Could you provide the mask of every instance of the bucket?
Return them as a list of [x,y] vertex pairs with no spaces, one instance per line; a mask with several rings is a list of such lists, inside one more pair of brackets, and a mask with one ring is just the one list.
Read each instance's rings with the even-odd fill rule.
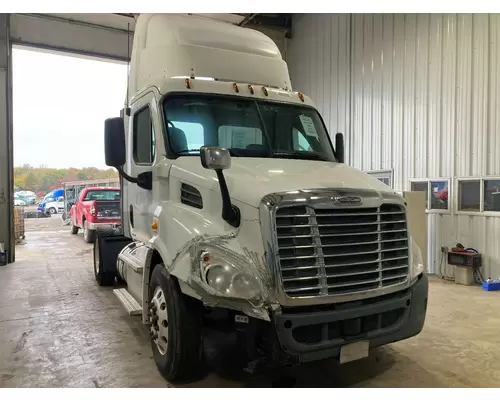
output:
[[4,266],[7,265],[8,259],[8,252],[6,251],[2,252],[0,252],[0,266]]

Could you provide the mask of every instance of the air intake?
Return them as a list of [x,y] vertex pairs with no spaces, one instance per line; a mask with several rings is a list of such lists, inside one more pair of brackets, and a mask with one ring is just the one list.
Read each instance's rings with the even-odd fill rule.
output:
[[201,209],[203,208],[203,202],[201,194],[197,189],[190,185],[183,183],[181,185],[181,203],[189,206],[194,208]]

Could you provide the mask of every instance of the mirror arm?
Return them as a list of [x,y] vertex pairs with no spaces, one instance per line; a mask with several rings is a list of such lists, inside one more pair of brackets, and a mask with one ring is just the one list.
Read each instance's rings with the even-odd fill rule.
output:
[[116,167],[121,177],[129,182],[137,184],[137,178],[134,178],[130,176],[124,172],[122,167]]
[[230,225],[234,227],[239,227],[241,220],[241,215],[239,210],[237,206],[232,205],[226,181],[223,173],[221,169],[214,170],[217,175],[221,192],[222,202],[222,218]]

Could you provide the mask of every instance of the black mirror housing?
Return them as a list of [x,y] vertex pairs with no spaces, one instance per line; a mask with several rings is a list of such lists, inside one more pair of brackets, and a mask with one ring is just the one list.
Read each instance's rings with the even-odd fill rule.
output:
[[336,133],[335,138],[335,156],[338,162],[340,163],[344,163],[344,137],[342,133]]
[[152,172],[153,171],[145,171],[147,172],[140,173],[137,177],[137,185],[141,188],[147,190],[152,190],[153,177]]
[[126,161],[125,137],[124,120],[120,116],[115,118],[110,118],[105,120],[104,142],[105,152],[105,162],[107,166],[118,168],[122,167]]

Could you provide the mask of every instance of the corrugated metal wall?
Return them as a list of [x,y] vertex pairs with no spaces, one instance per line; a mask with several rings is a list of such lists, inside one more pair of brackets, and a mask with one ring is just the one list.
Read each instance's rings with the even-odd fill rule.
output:
[[[289,47],[289,61],[293,88],[308,93],[327,117],[326,121],[331,132],[343,127],[349,143],[348,163],[363,170],[394,169],[394,185],[396,190],[409,190],[409,178],[451,178],[461,177],[500,176],[500,15],[473,14],[403,14],[365,15],[357,14],[350,17],[343,15],[317,15],[298,16],[293,20],[294,36]],[[500,217],[460,216],[428,214],[430,271],[436,271],[439,266],[441,245],[451,246],[458,242],[478,249],[484,254],[485,274],[500,278],[500,247],[495,238],[500,236]],[[332,91],[330,99],[323,89],[328,79],[350,83],[351,91]],[[335,104],[351,104],[345,107],[348,113],[341,125],[335,120],[338,112]],[[338,43],[345,45],[346,53],[339,56]]]

